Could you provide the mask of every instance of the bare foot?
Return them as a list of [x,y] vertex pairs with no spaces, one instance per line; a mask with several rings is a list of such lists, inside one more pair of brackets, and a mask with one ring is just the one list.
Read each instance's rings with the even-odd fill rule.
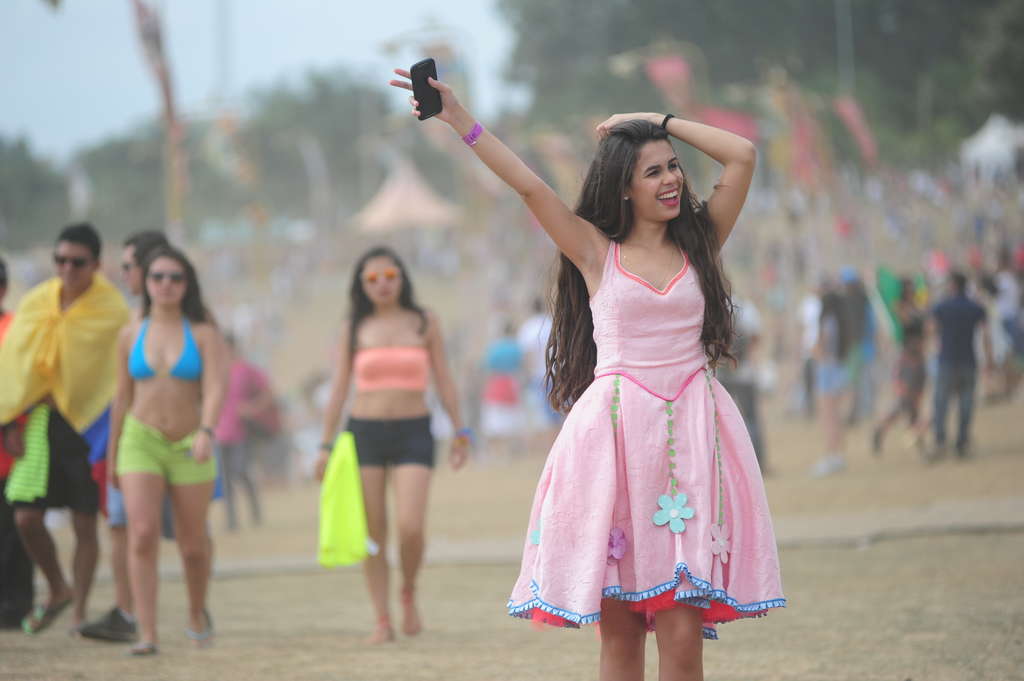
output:
[[403,609],[403,633],[408,636],[415,636],[422,631],[422,624],[415,601],[415,592],[411,589],[403,589],[401,593],[401,598]]
[[394,631],[391,626],[389,618],[379,618],[375,631],[368,637],[363,642],[368,645],[378,645],[395,641],[395,636]]

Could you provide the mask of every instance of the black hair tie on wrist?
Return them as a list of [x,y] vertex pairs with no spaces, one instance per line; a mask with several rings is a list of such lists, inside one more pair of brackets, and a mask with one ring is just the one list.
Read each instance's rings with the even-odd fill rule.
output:
[[667,124],[670,119],[675,117],[674,114],[668,113],[670,114],[665,115],[665,116],[660,126],[662,129],[666,129]]

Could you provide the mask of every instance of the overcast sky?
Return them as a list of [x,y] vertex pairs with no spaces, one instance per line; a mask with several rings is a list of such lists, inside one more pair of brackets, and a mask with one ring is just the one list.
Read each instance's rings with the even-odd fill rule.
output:
[[[429,22],[451,28],[447,32],[469,58],[476,108],[483,119],[496,112],[502,93],[501,75],[513,36],[494,8],[495,0],[449,0],[430,2],[410,0],[150,0],[155,7],[163,8],[165,41],[171,61],[179,108],[187,114],[208,110],[218,87],[217,8],[222,1],[228,10],[230,94],[239,97],[255,86],[269,85],[283,78],[300,78],[307,69],[345,65],[385,85],[392,65],[407,66],[419,56],[411,44]],[[26,135],[36,152],[64,162],[77,148],[128,129],[159,113],[158,94],[142,57],[130,0],[63,0],[61,9],[54,12],[44,0],[0,0],[0,136]],[[410,46],[397,57],[386,57],[381,45],[402,35]],[[405,101],[395,90],[396,105]]]

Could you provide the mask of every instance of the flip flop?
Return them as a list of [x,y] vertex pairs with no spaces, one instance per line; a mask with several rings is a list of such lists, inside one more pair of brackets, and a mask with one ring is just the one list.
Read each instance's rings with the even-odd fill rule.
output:
[[149,656],[155,655],[159,652],[156,644],[152,642],[141,642],[132,646],[127,653],[127,655],[136,657]]
[[211,646],[214,632],[213,621],[208,611],[204,607],[203,614],[206,621],[206,626],[204,630],[200,632],[193,631],[189,628],[185,628],[185,634],[201,648],[205,648]]
[[32,635],[40,633],[53,624],[53,623],[66,608],[73,602],[73,598],[68,598],[60,602],[50,606],[45,606],[41,604],[35,606],[29,615],[24,618],[21,623],[22,630],[26,633]]

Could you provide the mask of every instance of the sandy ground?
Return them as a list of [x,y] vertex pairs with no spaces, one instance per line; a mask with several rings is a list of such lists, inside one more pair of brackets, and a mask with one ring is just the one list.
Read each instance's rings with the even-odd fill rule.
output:
[[[944,681],[1024,679],[1024,439],[1020,403],[986,408],[978,413],[974,459],[924,466],[896,432],[883,458],[869,456],[866,428],[850,434],[850,470],[830,480],[810,480],[806,472],[819,453],[820,433],[811,425],[774,418],[769,433],[771,471],[766,484],[780,536],[784,583],[790,606],[763,619],[722,625],[721,640],[704,645],[707,679]],[[436,476],[430,513],[431,555],[420,589],[427,631],[420,637],[373,649],[361,645],[372,618],[359,570],[326,571],[313,566],[317,489],[309,484],[266,492],[267,524],[230,535],[223,532],[223,512],[216,508],[211,519],[217,546],[218,575],[212,587],[211,605],[218,631],[216,646],[208,650],[190,650],[183,635],[184,595],[172,546],[164,545],[163,563],[168,573],[161,592],[162,653],[153,659],[126,659],[123,646],[73,639],[66,634],[66,621],[36,638],[13,632],[0,633],[0,680],[201,679],[292,679],[313,681],[579,679],[596,679],[596,631],[539,630],[505,615],[503,606],[517,572],[516,555],[542,456],[532,452],[517,458],[486,461],[457,474],[441,469]],[[90,603],[96,614],[111,603],[111,586],[103,568]],[[648,679],[656,678],[657,662],[653,639],[648,648]],[[904,529],[881,541],[865,541],[890,526]],[[69,555],[66,529],[57,533],[63,557]],[[822,520],[834,529],[832,538],[821,534]],[[806,530],[817,522],[816,536]]]

